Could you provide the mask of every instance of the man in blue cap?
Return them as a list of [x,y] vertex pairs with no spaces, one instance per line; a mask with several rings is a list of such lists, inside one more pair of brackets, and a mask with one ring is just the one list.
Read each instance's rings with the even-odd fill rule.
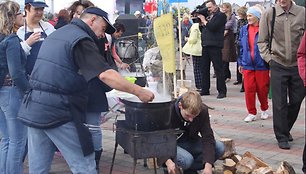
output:
[[25,97],[19,112],[19,119],[28,126],[29,162],[29,173],[41,174],[49,171],[56,148],[61,152],[73,173],[85,173],[96,174],[93,145],[90,132],[85,125],[85,115],[87,103],[88,89],[88,81],[96,77],[112,88],[127,92],[136,95],[141,101],[146,102],[152,101],[154,97],[153,93],[127,81],[114,70],[112,70],[101,55],[97,46],[98,38],[103,37],[106,33],[111,34],[115,32],[115,28],[110,23],[106,12],[96,7],[91,7],[84,10],[79,19],[73,19],[71,23],[59,29],[46,38],[41,48],[30,79],[30,84],[32,89]]

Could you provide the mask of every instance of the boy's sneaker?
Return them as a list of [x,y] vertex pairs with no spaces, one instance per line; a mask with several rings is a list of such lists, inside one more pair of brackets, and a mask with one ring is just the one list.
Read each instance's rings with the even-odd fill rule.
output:
[[266,120],[269,116],[267,110],[266,111],[262,111],[261,114],[261,118],[262,120]]
[[256,116],[252,114],[248,114],[248,115],[244,120],[245,122],[249,122],[254,121],[256,120]]

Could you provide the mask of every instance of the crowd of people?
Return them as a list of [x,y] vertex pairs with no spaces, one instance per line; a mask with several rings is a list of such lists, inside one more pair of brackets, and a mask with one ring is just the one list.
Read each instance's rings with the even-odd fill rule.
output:
[[[44,8],[49,6],[42,0],[25,0],[23,14],[18,3],[8,0],[0,3],[0,130],[1,134],[0,173],[23,173],[23,162],[28,155],[29,173],[48,173],[55,152],[59,151],[64,157],[73,173],[99,173],[99,163],[103,150],[101,129],[88,129],[100,126],[100,115],[108,112],[109,106],[107,101],[106,92],[115,89],[136,95],[143,102],[151,102],[154,98],[154,93],[128,81],[118,73],[118,69],[126,69],[130,67],[118,56],[115,44],[126,30],[123,24],[110,22],[107,12],[97,7],[90,1],[75,1],[69,8],[60,10],[55,20],[51,16],[48,22],[42,20],[44,16]],[[212,174],[213,163],[224,154],[224,144],[215,140],[209,118],[208,108],[202,101],[201,96],[210,95],[210,70],[212,62],[216,79],[217,99],[227,98],[227,85],[232,77],[229,67],[230,62],[237,62],[237,78],[233,85],[242,85],[240,92],[245,92],[245,99],[247,114],[243,121],[249,122],[257,120],[256,94],[260,103],[260,119],[265,120],[269,117],[268,110],[268,93],[272,88],[273,128],[280,149],[291,149],[289,142],[294,140],[290,132],[298,116],[299,110],[306,93],[305,66],[305,8],[295,5],[292,0],[277,0],[275,7],[266,9],[258,5],[247,8],[241,6],[237,11],[238,17],[234,14],[230,3],[224,3],[218,6],[214,0],[208,0],[190,14],[184,14],[181,25],[182,37],[182,52],[192,57],[196,90],[190,90],[178,98],[173,106],[171,127],[184,130],[184,134],[177,139],[177,155],[175,159],[158,159],[167,169],[168,173],[175,173],[178,167],[182,168],[185,174],[194,174],[203,169],[203,174]],[[139,10],[134,13],[137,19],[140,33],[148,33],[153,24],[152,20],[142,17]],[[305,151],[304,146],[303,163],[303,171],[306,172]]]

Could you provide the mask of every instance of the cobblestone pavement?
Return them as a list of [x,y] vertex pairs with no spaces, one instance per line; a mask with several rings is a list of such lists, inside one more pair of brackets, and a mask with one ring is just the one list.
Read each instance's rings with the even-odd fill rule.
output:
[[[237,154],[242,154],[248,151],[259,157],[276,170],[280,164],[281,161],[286,160],[293,166],[297,174],[302,174],[301,168],[302,166],[302,152],[305,141],[305,100],[303,102],[299,116],[291,132],[294,139],[294,141],[290,143],[292,148],[289,150],[282,150],[278,148],[274,135],[272,122],[272,118],[270,117],[266,120],[259,120],[249,123],[245,123],[243,120],[247,113],[245,105],[244,94],[239,92],[241,86],[234,86],[233,83],[235,81],[236,65],[235,63],[231,63],[232,80],[227,83],[228,91],[227,98],[219,100],[216,99],[217,94],[215,84],[215,79],[211,77],[211,95],[203,97],[203,101],[209,106],[214,108],[214,110],[210,110],[211,119],[211,123],[217,137],[230,138],[234,140]],[[103,174],[109,173],[115,142],[115,134],[113,130],[114,117],[102,125],[103,133],[103,144],[104,150],[100,164],[101,172]],[[124,154],[122,148],[118,147],[117,153],[114,165],[113,174],[125,174],[132,173],[133,164],[133,160],[128,154]],[[62,174],[71,173],[63,158],[63,157],[55,155],[50,173],[57,174]],[[136,174],[145,174],[154,173],[154,170],[143,167],[143,160],[137,160]],[[187,74],[187,79],[193,79],[193,74],[191,65],[187,65],[186,76]],[[222,161],[216,161],[216,167],[217,171],[222,170]],[[269,99],[269,113],[272,114],[272,103]],[[25,163],[25,173],[28,173],[27,167],[28,163]],[[162,169],[158,169],[157,173],[162,174],[163,173]],[[124,119],[124,115],[118,117],[118,119]],[[257,101],[258,107],[256,108],[260,108]]]

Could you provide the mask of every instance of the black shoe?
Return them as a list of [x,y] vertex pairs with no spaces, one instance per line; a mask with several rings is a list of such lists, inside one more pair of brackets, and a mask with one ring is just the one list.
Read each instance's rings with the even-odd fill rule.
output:
[[238,85],[242,83],[243,82],[236,81],[232,84],[234,85]]
[[226,97],[226,94],[220,94],[222,93],[218,94],[217,99],[221,99]]
[[282,141],[284,142],[278,142],[278,144],[279,148],[289,150],[290,148],[290,146],[288,142],[286,141]]
[[240,92],[245,92],[244,88],[242,88],[241,87]]
[[201,96],[205,96],[210,95],[210,92],[203,92],[203,90],[200,94]]
[[291,134],[289,132],[288,141],[291,142],[293,141],[293,138]]
[[196,91],[201,93],[202,89],[197,88]]

